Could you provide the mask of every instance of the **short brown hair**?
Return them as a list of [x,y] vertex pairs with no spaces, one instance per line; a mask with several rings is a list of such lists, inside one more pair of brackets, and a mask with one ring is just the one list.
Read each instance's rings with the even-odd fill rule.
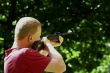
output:
[[35,33],[38,29],[38,27],[41,27],[41,23],[36,19],[31,17],[24,17],[20,19],[17,23],[15,29],[15,39],[17,40],[21,40],[27,36],[28,34],[32,34],[31,35]]

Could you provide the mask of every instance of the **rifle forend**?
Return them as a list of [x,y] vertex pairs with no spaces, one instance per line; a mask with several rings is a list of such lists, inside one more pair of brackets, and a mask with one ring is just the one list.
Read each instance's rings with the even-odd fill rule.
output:
[[63,36],[62,37],[66,35],[72,34],[72,32],[68,33],[62,33],[58,32],[54,34],[47,35],[47,38],[51,41],[60,39],[59,38],[59,36]]

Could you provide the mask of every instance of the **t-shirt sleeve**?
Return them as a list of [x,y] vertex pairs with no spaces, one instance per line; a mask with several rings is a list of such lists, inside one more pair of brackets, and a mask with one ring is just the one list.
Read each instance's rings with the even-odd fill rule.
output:
[[31,50],[26,51],[25,56],[24,57],[25,61],[29,67],[29,68],[32,72],[33,73],[43,73],[45,69],[49,63],[51,59],[48,57],[46,57],[40,54],[36,51],[31,49]]

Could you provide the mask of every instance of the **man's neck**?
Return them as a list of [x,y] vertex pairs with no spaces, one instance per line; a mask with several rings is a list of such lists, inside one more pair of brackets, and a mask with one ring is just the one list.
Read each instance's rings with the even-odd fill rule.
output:
[[30,48],[26,45],[28,44],[24,41],[17,41],[19,42],[14,41],[13,46],[10,48]]
[[18,48],[18,46],[17,42],[14,41],[14,42],[11,48]]

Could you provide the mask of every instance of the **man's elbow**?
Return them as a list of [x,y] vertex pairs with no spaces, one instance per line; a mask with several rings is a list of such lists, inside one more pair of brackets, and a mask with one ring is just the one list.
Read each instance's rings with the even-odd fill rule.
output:
[[63,63],[59,62],[59,64],[57,68],[58,71],[61,72],[65,72],[66,71],[66,67],[65,63]]
[[65,64],[61,66],[60,65],[61,71],[61,72],[65,72],[66,70],[66,65]]

